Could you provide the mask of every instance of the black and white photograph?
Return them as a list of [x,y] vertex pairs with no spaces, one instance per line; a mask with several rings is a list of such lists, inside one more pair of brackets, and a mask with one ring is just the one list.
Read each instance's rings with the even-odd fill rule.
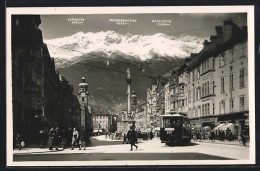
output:
[[6,44],[7,48],[6,65],[6,86],[7,90],[6,103],[7,166],[89,166],[180,165],[222,165],[255,164],[255,121],[254,6],[172,6],[144,7],[86,7],[6,8]]

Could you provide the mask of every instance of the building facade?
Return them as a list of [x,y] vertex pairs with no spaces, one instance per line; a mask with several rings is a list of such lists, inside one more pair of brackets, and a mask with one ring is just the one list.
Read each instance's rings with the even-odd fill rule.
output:
[[182,66],[178,71],[180,91],[183,88],[183,98],[180,98],[180,105],[177,107],[181,107],[181,112],[186,111],[188,116],[191,120],[191,124],[196,127],[202,127],[209,126],[213,128],[221,124],[229,125],[233,125],[233,133],[236,137],[240,136],[242,130],[246,130],[248,133],[248,118],[249,114],[248,97],[248,78],[247,33],[246,27],[239,28],[232,20],[224,21],[224,27],[220,26],[216,26],[216,35],[210,37],[210,42],[206,41],[204,43],[204,48],[195,56],[191,57],[191,61]]
[[[19,132],[27,143],[32,143],[37,141],[38,133],[40,129],[44,129],[48,130],[51,126],[63,125],[65,127],[70,127],[74,124],[77,124],[77,115],[79,115],[78,111],[79,104],[72,92],[73,88],[66,82],[60,79],[60,74],[56,71],[53,58],[51,58],[47,47],[43,42],[42,37],[42,33],[39,27],[41,20],[40,16],[36,15],[12,15],[12,40],[11,44],[12,60],[12,86],[13,124],[13,132],[14,140],[17,133]],[[64,98],[65,94],[68,98]]]
[[93,129],[96,130],[101,130],[110,131],[112,125],[112,121],[113,117],[112,119],[113,116],[109,114],[105,114],[102,113],[98,114],[93,115]]

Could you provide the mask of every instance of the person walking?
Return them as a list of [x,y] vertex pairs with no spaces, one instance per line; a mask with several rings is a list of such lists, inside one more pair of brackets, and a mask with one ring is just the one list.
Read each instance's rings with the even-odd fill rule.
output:
[[72,138],[72,146],[71,150],[74,150],[74,147],[77,146],[78,146],[78,142],[79,134],[77,130],[76,129],[76,128],[73,129]]
[[127,138],[127,143],[126,144],[130,143],[130,137],[131,129],[129,129],[126,136]]
[[130,128],[130,130],[129,135],[131,148],[130,151],[131,151],[134,149],[131,147],[135,146],[137,151],[138,147],[139,146],[135,145],[136,141],[136,133],[134,129],[132,128]]
[[55,132],[54,127],[51,127],[50,131],[49,132],[49,150],[53,150],[55,136]]
[[19,150],[21,150],[22,146],[22,143],[23,139],[20,133],[18,132],[17,131],[16,139],[16,143],[17,145]]
[[55,130],[55,140],[54,138],[55,150],[59,151],[57,150],[59,150],[62,138],[61,136],[61,132],[58,126],[57,126]]
[[247,138],[247,137],[244,130],[243,129],[241,136],[241,140],[243,144],[243,146],[246,146]]
[[84,151],[86,148],[87,137],[85,127],[84,129],[82,125],[80,132],[80,143],[81,141],[79,150],[83,149],[82,148],[82,146]]
[[125,133],[124,132],[123,139],[123,144],[127,144],[127,138]]
[[45,130],[42,128],[39,132],[40,146],[40,148],[44,148],[45,142]]
[[152,140],[154,138],[152,130],[151,129],[149,136],[150,134],[150,140]]

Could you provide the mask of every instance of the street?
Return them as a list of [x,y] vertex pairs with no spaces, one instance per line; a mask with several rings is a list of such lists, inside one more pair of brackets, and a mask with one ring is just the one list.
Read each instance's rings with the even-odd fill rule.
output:
[[129,151],[131,146],[128,144],[122,144],[122,140],[117,140],[105,139],[104,135],[92,137],[92,146],[85,149],[87,150],[80,150],[76,147],[74,150],[66,149],[62,151],[50,151],[46,148],[41,149],[39,148],[23,149],[19,151],[15,148],[13,157],[14,161],[112,161],[135,160],[244,160],[249,159],[249,148],[236,145],[217,144],[208,142],[193,142],[188,145],[182,146],[167,146],[163,143],[160,142],[159,138],[154,138],[153,140],[145,141],[139,139],[139,143],[137,144],[139,147],[137,151],[134,146],[133,151]]

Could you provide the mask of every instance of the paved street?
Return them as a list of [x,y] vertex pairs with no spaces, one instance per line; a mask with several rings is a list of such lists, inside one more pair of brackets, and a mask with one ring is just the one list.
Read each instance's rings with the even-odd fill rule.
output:
[[92,142],[93,146],[89,147],[85,150],[81,150],[75,149],[74,150],[66,149],[63,151],[50,151],[46,148],[42,149],[38,148],[25,148],[20,151],[16,149],[14,151],[14,161],[101,161],[105,160],[109,161],[130,160],[245,160],[249,158],[249,148],[236,145],[232,145],[218,144],[202,142],[191,143],[190,145],[182,146],[167,146],[163,143],[157,138],[147,141],[140,140],[138,144],[139,147],[138,150],[129,151],[131,145],[127,144],[122,144],[122,140],[117,140],[105,139],[105,136],[97,136],[92,138]]

